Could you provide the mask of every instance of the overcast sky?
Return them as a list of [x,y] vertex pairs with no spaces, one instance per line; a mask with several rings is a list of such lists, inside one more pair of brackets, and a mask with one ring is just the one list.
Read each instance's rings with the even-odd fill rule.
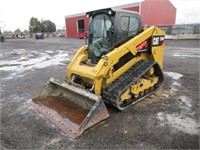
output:
[[[66,0],[0,0],[0,25],[3,30],[9,30],[13,31],[18,28],[22,30],[27,29],[29,25],[29,21],[31,17],[35,17],[39,19],[39,20],[43,19],[45,20],[49,19],[55,23],[58,29],[62,29],[65,25],[65,16],[97,9],[110,7],[120,5],[141,1],[142,0],[70,0],[72,1]],[[176,24],[200,23],[200,0],[170,0],[177,9]]]

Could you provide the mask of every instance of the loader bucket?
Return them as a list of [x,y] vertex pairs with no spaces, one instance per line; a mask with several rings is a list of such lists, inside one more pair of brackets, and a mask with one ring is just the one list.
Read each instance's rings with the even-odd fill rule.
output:
[[78,87],[76,87],[66,82],[51,78],[48,82],[43,88],[43,89],[35,94],[32,99],[31,105],[34,107],[46,117],[50,120],[62,130],[70,137],[74,139],[80,136],[84,131],[93,126],[99,122],[107,118],[109,115],[104,103],[101,97],[94,94]]

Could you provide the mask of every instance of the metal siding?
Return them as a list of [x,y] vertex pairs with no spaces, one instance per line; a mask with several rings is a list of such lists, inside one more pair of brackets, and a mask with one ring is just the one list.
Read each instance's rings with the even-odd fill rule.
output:
[[78,32],[77,31],[77,20],[84,20],[85,24],[85,30],[87,30],[89,25],[89,19],[84,15],[85,16],[80,16],[68,18],[65,18],[66,28],[66,36],[69,37],[77,37]]
[[141,3],[141,14],[143,25],[171,25],[175,24],[176,14],[176,9],[171,3],[169,0],[146,0],[142,2]]

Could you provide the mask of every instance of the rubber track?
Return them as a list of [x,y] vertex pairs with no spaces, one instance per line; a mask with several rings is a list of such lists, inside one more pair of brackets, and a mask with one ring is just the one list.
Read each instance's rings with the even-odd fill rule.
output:
[[[147,72],[151,67],[155,67],[155,74],[159,77],[159,81],[151,92],[152,92],[155,90],[162,84],[163,80],[163,75],[161,70],[158,64],[154,61],[145,60],[141,60],[134,65],[127,71],[122,75],[114,81],[107,87],[103,90],[102,95],[103,100],[107,103],[110,103],[117,108],[117,109],[122,110],[118,105],[121,94],[123,94],[127,89]],[[132,104],[135,101],[130,101],[132,102],[123,108],[125,108]],[[143,97],[139,97],[140,99]],[[147,92],[146,95],[148,94]],[[145,98],[145,95],[144,96]]]

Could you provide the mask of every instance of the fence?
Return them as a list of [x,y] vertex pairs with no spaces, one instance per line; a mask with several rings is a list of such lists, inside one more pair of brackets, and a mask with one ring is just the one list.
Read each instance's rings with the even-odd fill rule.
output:
[[177,25],[171,25],[161,26],[157,26],[166,31],[166,35],[165,38],[168,39],[200,39],[200,24],[181,24]]
[[159,26],[161,29],[165,30],[167,35],[189,35],[196,34],[200,34],[200,24],[182,24],[178,25],[173,25]]

